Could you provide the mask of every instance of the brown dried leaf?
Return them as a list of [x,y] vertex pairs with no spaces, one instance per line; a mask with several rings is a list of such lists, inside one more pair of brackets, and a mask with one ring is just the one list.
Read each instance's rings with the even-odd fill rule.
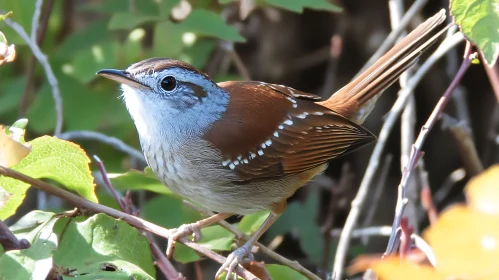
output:
[[475,210],[485,213],[490,214],[499,215],[499,164],[496,164],[485,171],[479,175],[471,179],[467,185],[465,190],[469,207]]
[[11,45],[9,46],[6,38],[2,32],[0,32],[0,65],[10,62],[14,61],[14,60],[16,56],[15,46]]

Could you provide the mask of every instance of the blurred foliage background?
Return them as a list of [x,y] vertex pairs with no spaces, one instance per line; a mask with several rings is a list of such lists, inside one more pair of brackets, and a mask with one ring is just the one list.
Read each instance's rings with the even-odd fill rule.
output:
[[[91,0],[65,1],[45,0],[42,10],[38,43],[46,55],[58,80],[63,102],[64,121],[63,132],[82,130],[95,131],[118,138],[139,150],[138,138],[131,119],[119,98],[119,90],[115,84],[95,76],[96,71],[103,68],[124,68],[133,63],[149,57],[169,57],[183,60],[206,72],[216,81],[251,79],[281,84],[327,97],[351,79],[390,31],[386,0],[370,0],[328,1],[269,0],[255,1],[256,7],[241,7],[239,2],[228,0],[193,0],[188,2],[177,0]],[[276,251],[291,259],[295,259],[314,272],[328,271],[337,239],[329,236],[329,230],[342,226],[372,150],[372,145],[331,163],[325,175],[318,178],[307,188],[301,188],[291,200],[290,207],[264,237],[263,242],[277,241]],[[51,90],[44,73],[26,44],[12,29],[0,22],[0,29],[17,49],[16,62],[0,67],[0,123],[10,124],[22,116],[29,119],[27,140],[54,132],[56,118]],[[498,160],[497,139],[498,109],[482,67],[473,66],[466,76],[457,98],[446,110],[449,115],[466,122],[470,127],[483,163],[487,167]],[[439,210],[454,202],[463,200],[462,189],[469,176],[465,172],[454,141],[448,130],[437,128],[432,131],[425,146],[425,162],[432,191],[440,194],[434,200]],[[396,129],[391,136],[385,154],[393,156],[379,201],[369,201],[364,207],[365,217],[372,216],[369,221],[361,221],[362,226],[391,224],[400,174],[400,130]],[[462,50],[453,50],[428,74],[415,93],[417,106],[416,130],[423,124],[459,66]],[[141,192],[134,196],[144,218],[168,228],[197,219],[199,215],[169,193]],[[143,170],[145,165],[142,160],[131,157],[95,140],[73,139],[90,155],[97,155],[105,162],[108,172],[122,174],[131,169]],[[0,0],[0,10],[15,12],[11,19],[22,25],[29,34],[35,0]],[[385,115],[395,100],[396,87],[391,87],[364,125],[377,135]],[[40,197],[32,189],[16,217],[36,208],[62,209],[66,206],[52,198]],[[387,238],[375,237],[364,243],[356,240],[350,252],[350,258],[362,253],[385,250]],[[448,7],[447,1],[431,1],[411,23],[411,29],[443,7]],[[134,181],[133,173],[113,181],[118,189],[133,188],[134,184],[144,184],[144,178]],[[424,228],[428,222],[420,205],[414,205],[417,211],[417,227]],[[107,192],[98,185],[97,193],[101,203],[115,206]],[[194,272],[193,263],[180,266],[189,280]],[[338,58],[332,55],[332,44],[335,40],[342,45]],[[212,262],[202,262],[203,267],[211,271],[218,268]]]

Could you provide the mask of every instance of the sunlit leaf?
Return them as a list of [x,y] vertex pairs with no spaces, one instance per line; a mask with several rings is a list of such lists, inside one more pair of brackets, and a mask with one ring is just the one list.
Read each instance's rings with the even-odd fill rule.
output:
[[[78,193],[85,198],[95,202],[97,201],[94,191],[93,177],[91,175],[88,164],[90,162],[84,151],[75,144],[70,142],[47,136],[44,136],[29,142],[32,148],[30,153],[12,168],[22,173],[35,178],[44,178],[51,179],[60,183],[70,190]],[[9,217],[14,214],[17,208],[22,202],[29,185],[20,181],[8,177],[2,176],[0,179],[0,186],[13,195],[0,211],[0,219],[4,219]]]
[[451,12],[464,35],[472,41],[483,52],[487,65],[492,66],[495,62],[499,54],[499,0],[479,0],[475,1],[463,0],[453,0],[451,3]]
[[215,13],[206,10],[194,9],[190,14],[185,21],[181,23],[184,28],[189,31],[196,33],[200,35],[211,36],[229,41],[240,42],[244,42],[245,38],[241,36],[236,28],[228,25],[221,16]]
[[238,225],[239,229],[243,232],[250,235],[251,234],[255,232],[263,223],[268,216],[269,215],[269,211],[261,211],[253,214],[247,215],[243,217]]
[[453,206],[443,213],[435,224],[426,231],[424,235],[434,251],[437,261],[436,269],[441,273],[450,276],[466,278],[479,275],[485,279],[497,279],[499,276],[499,266],[496,265],[499,258],[499,216],[485,214],[475,210],[462,206]]
[[148,239],[136,229],[123,221],[112,218],[104,214],[97,214],[83,221],[71,219],[68,224],[68,218],[60,219],[54,229],[60,242],[54,253],[54,263],[65,270],[70,271],[71,275],[80,279],[155,279],[155,270],[149,245]]
[[466,187],[466,191],[467,199],[469,207],[487,214],[492,214],[499,215],[499,190],[498,186],[499,178],[499,165],[496,164],[488,169],[484,172],[477,176],[471,179],[468,183]]
[[52,258],[52,251],[57,247],[58,241],[57,237],[52,232],[52,228],[57,220],[53,218],[49,218],[41,224],[36,227],[29,232],[23,235],[17,236],[19,238],[25,238],[32,245],[28,249],[8,251],[0,256],[0,278],[3,279],[15,280],[34,279],[45,279],[52,268],[53,259]]
[[[234,234],[219,225],[216,225],[201,229],[202,237],[198,244],[211,250],[219,252],[222,251],[229,251],[234,241]],[[175,260],[183,263],[187,263],[199,260],[201,257],[192,249],[180,244],[177,244],[174,254]]]
[[164,185],[159,181],[153,173],[150,167],[147,167],[144,172],[133,170],[131,170],[123,174],[117,175],[112,175],[110,179],[115,189],[124,191],[129,190],[145,190],[154,192],[162,194],[171,194],[171,191]]
[[286,266],[275,264],[266,264],[265,267],[273,279],[296,279],[294,280],[308,279],[296,271]]

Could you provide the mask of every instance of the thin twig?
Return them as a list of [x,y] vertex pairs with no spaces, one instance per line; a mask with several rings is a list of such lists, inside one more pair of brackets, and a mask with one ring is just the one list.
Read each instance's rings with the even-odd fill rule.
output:
[[343,51],[343,40],[341,34],[336,34],[330,39],[329,56],[327,68],[325,72],[325,81],[322,87],[320,96],[324,97],[329,97],[335,88],[336,74],[341,55]]
[[460,168],[450,173],[446,180],[442,184],[437,190],[433,196],[433,200],[436,205],[438,205],[446,199],[454,186],[459,182],[466,178],[467,174],[466,175],[466,171],[464,168]]
[[43,0],[36,0],[35,6],[35,10],[33,14],[32,21],[31,35],[30,38],[32,42],[37,42],[37,38],[38,28],[40,20],[41,11],[43,4]]
[[377,50],[370,58],[361,69],[356,76],[360,75],[362,73],[385,53],[388,51],[388,50],[402,33],[413,18],[424,6],[428,0],[416,0],[404,15],[400,21],[399,25],[396,29],[392,30],[385,40]]
[[[401,118],[401,166],[405,166],[410,155],[412,143],[414,143],[415,135],[416,106],[414,94],[412,93],[409,98],[402,113]],[[407,221],[417,232],[417,208],[416,208],[418,196],[417,183],[413,177],[409,180],[407,188],[408,208],[405,213],[408,220]],[[404,6],[403,1],[399,0],[389,0],[389,8],[391,19],[392,29],[396,29],[403,14]],[[401,89],[405,88],[410,78],[410,73],[414,71],[411,69],[404,72],[400,77],[399,81]],[[400,35],[406,35],[405,31]]]
[[45,72],[48,81],[52,89],[52,96],[54,100],[55,105],[56,117],[56,124],[54,134],[56,136],[60,135],[62,131],[63,121],[63,109],[62,100],[58,84],[58,82],[45,54],[41,50],[36,42],[31,40],[29,35],[26,32],[22,26],[8,18],[4,22],[12,28],[28,45],[38,61],[42,66]]
[[471,47],[469,42],[467,42],[464,58],[460,68],[457,74],[435,107],[427,121],[423,126],[420,133],[413,146],[410,159],[404,169],[399,187],[397,203],[395,212],[395,216],[392,228],[392,233],[385,254],[392,254],[396,251],[395,244],[395,232],[400,226],[405,207],[407,205],[406,188],[408,180],[418,161],[423,155],[422,146],[432,128],[440,117],[443,110],[450,99],[453,91],[463,77],[471,63],[472,58],[471,55]]
[[[362,227],[368,227],[372,222],[375,216],[378,206],[383,205],[383,202],[381,202],[381,198],[386,184],[386,180],[388,176],[390,169],[391,163],[393,159],[393,154],[388,154],[385,158],[378,178],[378,182],[376,184],[375,192],[373,196],[372,200],[370,204],[370,208],[366,212],[366,216],[362,224]],[[364,237],[361,242],[365,245],[367,245],[369,241],[369,236]]]
[[[6,167],[0,165],[0,174],[12,178],[22,181],[50,194],[58,197],[74,205],[79,208],[88,209],[97,213],[103,213],[118,219],[120,219],[139,229],[147,231],[167,239],[171,237],[172,231],[159,226],[155,224],[142,219],[112,208],[92,202],[60,188],[58,188],[40,180],[27,176],[21,173]],[[177,241],[193,249],[199,253],[221,264],[225,264],[226,258],[184,237],[179,239]],[[255,279],[257,277],[242,267],[238,266],[235,272],[245,279]]]
[[407,87],[399,92],[398,98],[388,114],[382,128],[377,142],[375,146],[363,179],[356,196],[352,202],[352,206],[339,241],[335,258],[335,263],[333,269],[333,276],[336,279],[341,279],[350,240],[350,235],[356,225],[361,212],[361,208],[366,200],[369,189],[372,183],[379,165],[380,160],[389,135],[397,119],[404,107],[405,103],[413,90],[428,71],[446,52],[464,40],[462,33],[456,33],[455,35],[443,41],[439,47],[421,66],[409,81]]
[[220,46],[221,44],[222,50],[223,49],[229,53],[231,58],[239,73],[244,80],[248,81],[252,80],[249,72],[245,66],[241,59],[235,50],[234,45],[232,42],[225,41],[221,41]]
[[[138,216],[138,211],[136,211],[131,198],[131,192],[127,192],[125,198],[121,197],[119,193],[115,189],[112,184],[109,178],[104,164],[96,154],[93,158],[96,160],[104,182],[104,184],[111,193],[113,197],[118,204],[120,208],[123,212],[134,216]],[[147,232],[143,232],[149,242],[153,256],[154,256],[156,266],[157,266],[167,279],[183,279],[180,274],[173,266],[163,253],[158,247],[155,243],[152,236]]]
[[[422,158],[418,165],[418,172],[421,185],[421,195],[420,193],[421,203],[424,211],[427,212],[430,224],[435,224],[438,218],[438,212],[433,202],[428,176],[428,173],[425,168],[424,160]],[[422,220],[419,217],[418,222]],[[418,213],[418,217],[420,216]]]
[[[289,260],[273,251],[259,242],[255,242],[254,246],[258,247],[260,252],[267,255],[271,258],[279,262],[284,265],[289,267],[293,269],[309,279],[316,280],[320,280],[320,278],[302,266],[296,261]],[[247,241],[250,238],[246,234],[242,232],[235,226],[229,223],[224,220],[217,221],[221,226],[235,234],[236,239]],[[213,216],[215,213],[201,206],[191,203],[188,201],[184,201],[184,203],[206,216]]]
[[116,149],[129,155],[132,157],[137,159],[144,163],[146,163],[142,152],[126,144],[121,140],[117,138],[106,135],[98,132],[90,131],[68,131],[70,132],[65,132],[59,135],[59,139],[69,140],[73,140],[77,139],[84,140],[95,140],[109,145]]
[[[34,82],[36,61],[36,57],[32,54],[29,61],[25,74],[26,82],[21,99],[19,107],[19,117],[25,117],[31,100],[30,95],[32,87]],[[39,27],[38,27],[36,39],[37,45],[41,45],[45,37],[45,32],[47,28],[50,15],[52,11],[54,0],[48,0],[44,6],[42,13]]]

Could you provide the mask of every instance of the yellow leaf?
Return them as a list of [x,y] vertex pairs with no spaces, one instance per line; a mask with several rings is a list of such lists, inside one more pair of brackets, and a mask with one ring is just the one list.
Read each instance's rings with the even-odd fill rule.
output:
[[450,208],[443,213],[438,221],[430,228],[425,233],[425,238],[433,248],[437,261],[436,269],[442,274],[455,277],[467,279],[499,279],[499,216],[486,214],[466,207],[463,205],[458,205]]
[[465,190],[469,207],[481,212],[491,214],[499,215],[499,164],[496,164],[485,171],[479,175],[471,179],[467,185]]

